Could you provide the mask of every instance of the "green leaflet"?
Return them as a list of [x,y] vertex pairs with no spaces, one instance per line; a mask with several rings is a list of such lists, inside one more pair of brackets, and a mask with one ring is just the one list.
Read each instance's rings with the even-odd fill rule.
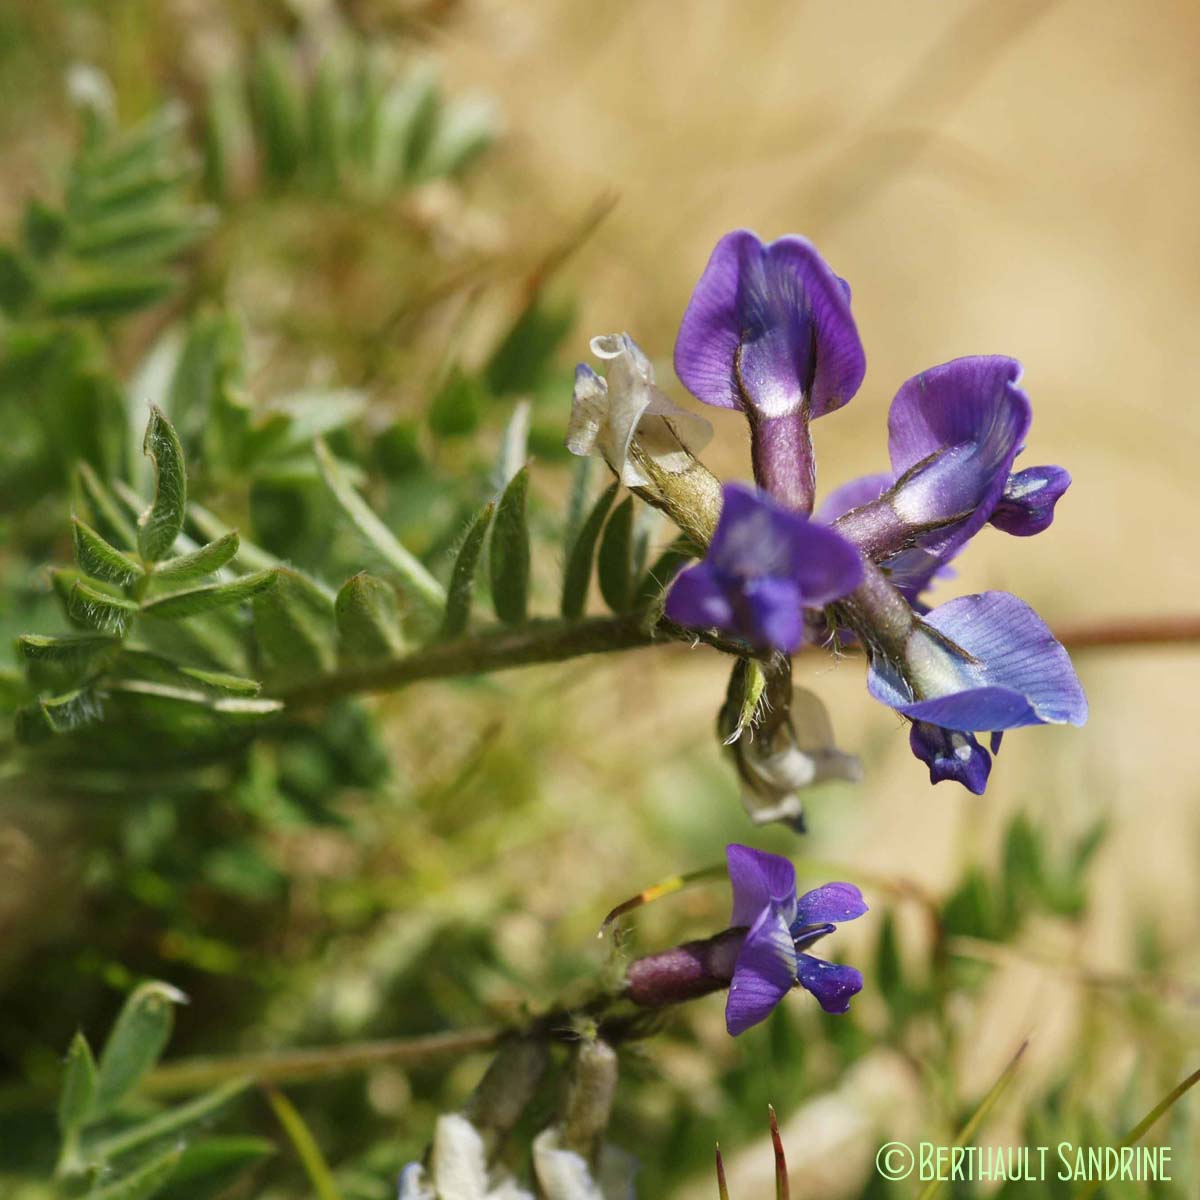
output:
[[122,586],[131,585],[143,576],[144,570],[140,564],[108,543],[100,534],[77,517],[72,519],[74,550],[77,564],[86,575]]
[[258,644],[265,663],[278,673],[288,676],[333,671],[337,660],[337,646],[334,605],[314,581],[294,569],[283,567],[276,569],[276,586],[255,598],[254,619]]
[[160,1057],[170,1036],[173,1022],[173,1006],[186,1000],[182,993],[165,983],[152,982],[141,985],[130,994],[105,1044],[98,1066],[92,1108],[93,1119],[105,1118],[131,1092]]
[[261,689],[261,685],[258,681],[227,673],[211,671],[190,667],[179,667],[180,671],[183,675],[216,691],[236,696],[251,697],[257,696]]
[[440,612],[446,600],[444,589],[417,558],[401,544],[356,491],[323,441],[318,439],[314,444],[317,461],[326,483],[335,498],[369,544],[400,577],[403,585],[428,607]]
[[630,606],[632,598],[634,542],[633,533],[633,496],[628,496],[613,512],[606,525],[599,549],[597,572],[603,599],[615,613],[625,612]]
[[392,587],[384,581],[361,571],[347,581],[338,592],[335,604],[335,614],[339,639],[339,656],[348,661],[374,661],[397,657],[402,653],[404,644],[396,595]]
[[237,555],[239,548],[239,539],[236,532],[231,531],[191,552],[159,563],[155,571],[154,579],[181,582],[203,577],[218,570],[229,562]]
[[135,549],[137,545],[137,533],[135,527],[126,517],[115,499],[86,461],[78,463],[78,477],[81,489],[88,503],[94,523],[105,538],[110,541],[119,541],[126,549]]
[[57,1110],[57,1119],[60,1132],[65,1136],[78,1129],[84,1124],[91,1108],[95,1091],[97,1073],[94,1059],[86,1039],[81,1032],[76,1032],[69,1049],[60,1092]]
[[522,468],[511,480],[501,496],[495,515],[490,546],[490,575],[493,605],[498,617],[508,623],[517,625],[527,618],[531,557],[526,513],[528,480],[528,468]]
[[440,631],[442,637],[449,638],[457,636],[465,631],[469,623],[475,577],[487,532],[491,524],[496,507],[495,502],[490,502],[477,513],[468,529],[457,554],[451,576],[447,600]]
[[175,282],[170,276],[155,274],[124,276],[112,275],[95,280],[63,285],[46,290],[43,297],[44,306],[53,317],[115,317],[152,305],[174,290]]
[[69,615],[83,625],[119,637],[124,636],[134,615],[139,611],[136,603],[101,591],[81,579],[76,579],[71,586],[67,602]]
[[67,733],[99,720],[102,714],[102,708],[99,698],[91,687],[84,687],[61,695],[40,700],[39,707],[48,728],[55,734]]
[[183,1153],[182,1148],[173,1148],[163,1154],[156,1157],[122,1178],[100,1189],[88,1193],[88,1200],[148,1200],[161,1192],[173,1175]]
[[276,40],[264,45],[255,58],[250,75],[251,104],[261,138],[267,175],[277,184],[290,179],[298,169],[304,153],[304,123],[303,100],[293,61],[285,45]]
[[167,556],[182,528],[186,509],[187,491],[186,472],[182,449],[177,434],[160,409],[155,406],[152,410],[143,445],[144,453],[152,460],[155,470],[155,494],[151,505],[140,517],[138,523],[138,545],[143,559],[154,563]]
[[225,1083],[179,1106],[169,1109],[87,1146],[89,1156],[105,1160],[124,1154],[149,1142],[178,1133],[193,1124],[209,1117],[251,1086],[251,1080],[243,1078]]
[[67,670],[79,670],[87,668],[98,658],[119,645],[119,639],[101,634],[62,635],[58,636],[26,634],[18,636],[17,643],[20,654],[27,662],[52,664]]
[[613,482],[598,498],[583,524],[569,552],[563,578],[563,588],[560,609],[562,616],[569,619],[576,619],[582,616],[585,610],[596,544],[608,513],[619,489],[619,483]]
[[273,588],[278,578],[279,571],[260,571],[240,578],[229,583],[204,585],[178,592],[147,602],[142,609],[144,615],[173,620],[188,617],[241,603]]

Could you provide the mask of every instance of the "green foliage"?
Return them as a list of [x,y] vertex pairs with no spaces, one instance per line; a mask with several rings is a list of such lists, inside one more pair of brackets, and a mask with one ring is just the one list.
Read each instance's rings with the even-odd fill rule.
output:
[[159,1060],[171,1035],[172,1007],[185,999],[177,990],[162,982],[148,982],[131,991],[106,1041],[97,1067],[86,1038],[79,1032],[72,1043],[61,1079],[58,1107],[60,1146],[56,1176],[73,1195],[88,1185],[87,1196],[114,1200],[147,1200],[181,1184],[198,1185],[196,1196],[215,1196],[233,1176],[274,1150],[273,1144],[260,1139],[208,1137],[205,1127],[248,1088],[248,1081],[233,1079],[187,1102],[146,1112],[145,1102],[133,1103],[130,1099]]
[[474,517],[463,538],[454,562],[441,629],[442,638],[452,638],[466,631],[469,622],[475,579],[485,540],[495,512],[495,502],[489,502]]
[[577,618],[582,616],[586,606],[587,594],[592,574],[595,549],[600,533],[619,488],[619,483],[612,483],[599,497],[583,523],[569,551],[565,568],[560,609],[564,618]]
[[331,48],[314,62],[282,38],[270,38],[255,50],[245,71],[211,79],[204,114],[204,181],[213,200],[226,201],[238,197],[243,160],[248,149],[264,182],[271,188],[373,197],[428,181],[462,176],[495,140],[499,125],[492,105],[474,98],[445,97],[433,66],[416,62],[398,70],[367,47]]
[[346,581],[338,593],[334,604],[339,640],[339,658],[345,661],[376,661],[399,657],[403,650],[404,642],[395,592],[386,582],[365,572],[361,572]]
[[613,511],[606,525],[599,549],[597,569],[601,593],[605,601],[614,612],[623,612],[630,606],[633,592],[634,572],[633,497],[629,496]]
[[526,512],[528,485],[528,468],[521,468],[510,480],[499,500],[492,529],[489,560],[492,600],[497,616],[506,623],[518,624],[527,620],[530,579],[530,543]]

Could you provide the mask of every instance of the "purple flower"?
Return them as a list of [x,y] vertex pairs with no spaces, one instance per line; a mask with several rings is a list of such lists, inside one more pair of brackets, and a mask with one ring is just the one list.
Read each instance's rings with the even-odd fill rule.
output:
[[[992,755],[982,747],[972,733],[950,730],[922,721],[913,721],[910,730],[910,747],[914,755],[929,767],[931,784],[949,780],[956,781],[973,794],[983,795],[991,771]],[[1002,733],[993,733],[991,742],[993,754],[999,747]]]
[[1003,530],[1024,536],[1038,532],[1051,524],[1055,503],[1070,483],[1070,476],[1058,467],[1036,467],[1011,475],[1014,460],[1023,448],[1033,415],[1028,397],[1018,386],[1022,368],[1016,360],[1000,356],[959,358],[916,375],[902,386],[891,405],[888,424],[892,475],[866,477],[839,488],[821,507],[820,519],[833,523],[871,559],[884,566],[893,582],[913,600],[978,531],[990,521]]
[[1035,724],[1084,724],[1089,713],[1086,698],[1066,651],[1032,609],[1014,595],[996,591],[956,598],[938,607],[911,627],[898,662],[883,654],[873,655],[867,681],[871,695],[912,720],[959,732],[998,731]]
[[797,897],[794,865],[787,859],[737,844],[727,846],[727,862],[733,893],[731,926],[748,928],[736,961],[726,1004],[726,1026],[733,1037],[762,1021],[797,983],[813,994],[826,1012],[847,1013],[851,997],[862,990],[863,980],[857,969],[828,962],[803,952],[821,938],[834,931],[836,923],[857,919],[868,910],[858,888],[848,883],[830,883]]
[[679,329],[675,350],[675,371],[687,388],[703,403],[744,411],[750,421],[756,482],[789,507],[807,514],[812,508],[815,480],[809,422],[846,404],[858,390],[865,372],[865,356],[850,309],[850,291],[806,239],[790,236],[765,245],[751,231],[737,230],[720,239],[693,293]]
[[992,525],[1013,536],[1031,536],[1044,530],[1052,523],[1056,504],[1071,483],[1071,477],[1065,469],[1057,466],[1039,466],[1025,469],[1009,476],[1000,499],[989,519]]
[[762,494],[742,485],[726,485],[720,518],[705,560],[680,574],[666,600],[665,616],[681,625],[703,629],[714,628],[743,639],[752,646],[790,652],[802,643],[804,631],[803,608],[822,606],[852,591],[861,580],[863,568],[859,551],[837,532],[789,511]]

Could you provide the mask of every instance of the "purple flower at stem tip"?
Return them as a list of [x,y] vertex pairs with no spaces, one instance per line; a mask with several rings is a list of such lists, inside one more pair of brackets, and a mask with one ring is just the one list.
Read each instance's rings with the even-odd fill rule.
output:
[[788,859],[732,843],[726,852],[733,894],[732,926],[748,928],[733,970],[726,1007],[726,1028],[733,1037],[765,1019],[796,983],[812,993],[827,1013],[847,1013],[851,997],[862,990],[863,978],[855,968],[831,963],[805,953],[816,941],[834,931],[836,924],[861,917],[868,909],[857,886],[835,881],[797,897],[794,866]]
[[697,399],[712,406],[742,410],[750,421],[755,480],[787,507],[806,514],[812,510],[816,482],[809,422],[844,405],[856,394],[865,373],[865,356],[851,312],[849,289],[805,238],[788,236],[766,245],[748,229],[726,234],[718,243],[690,299],[675,344],[675,367],[678,377]]
[[837,532],[783,508],[769,497],[741,485],[725,485],[720,519],[704,560],[679,575],[666,599],[665,613],[669,619],[687,627],[702,629],[714,628],[741,638],[754,647],[790,652],[802,643],[804,631],[803,607],[818,608],[852,591],[862,579],[863,565],[858,550]]

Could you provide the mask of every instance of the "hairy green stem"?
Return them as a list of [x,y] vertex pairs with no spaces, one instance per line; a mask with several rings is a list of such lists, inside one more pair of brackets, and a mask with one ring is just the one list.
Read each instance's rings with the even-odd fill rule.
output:
[[[663,619],[651,625],[643,611],[577,620],[538,620],[516,628],[500,627],[426,646],[401,658],[341,669],[282,690],[278,696],[292,706],[318,705],[350,695],[393,691],[423,680],[484,674],[529,665],[560,662],[592,654],[630,650],[665,642],[703,642],[733,656],[746,656],[746,647],[713,634],[684,629]],[[1200,644],[1200,617],[1176,617],[1119,619],[1061,627],[1057,632],[1060,641],[1071,651]]]

